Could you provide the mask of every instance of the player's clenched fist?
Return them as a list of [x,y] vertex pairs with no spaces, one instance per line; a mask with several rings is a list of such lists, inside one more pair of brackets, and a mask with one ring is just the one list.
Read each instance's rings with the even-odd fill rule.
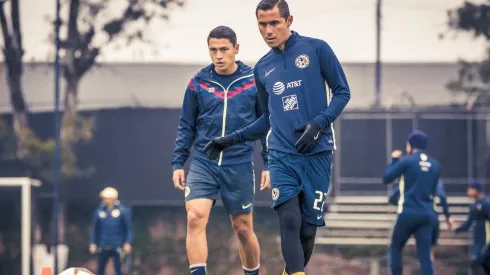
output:
[[400,158],[403,154],[404,153],[400,150],[394,150],[391,155],[392,158]]
[[217,159],[220,153],[225,149],[234,144],[234,141],[233,136],[229,135],[228,136],[220,137],[216,138],[213,140],[207,143],[203,150],[209,159],[212,160]]
[[186,185],[185,180],[185,174],[184,169],[175,169],[173,173],[173,183],[175,188],[177,189],[184,190]]
[[263,171],[261,177],[260,191],[266,190],[271,188],[270,181],[269,171]]
[[297,133],[301,133],[300,137],[297,141],[295,145],[296,151],[302,154],[307,154],[312,152],[317,143],[317,141],[321,135],[322,131],[319,125],[315,121],[311,121],[304,126],[296,128],[295,131]]

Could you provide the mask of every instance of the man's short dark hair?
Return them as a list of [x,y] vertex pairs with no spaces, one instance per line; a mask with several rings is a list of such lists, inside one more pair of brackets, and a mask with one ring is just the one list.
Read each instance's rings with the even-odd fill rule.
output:
[[237,38],[236,34],[230,27],[224,26],[219,26],[215,28],[209,33],[207,40],[209,45],[209,41],[211,38],[220,39],[228,39],[232,44],[234,47],[237,43]]
[[290,16],[290,12],[288,4],[285,0],[261,0],[257,6],[256,9],[256,17],[258,16],[258,12],[259,10],[266,11],[274,9],[277,6],[279,10],[280,16],[286,19]]

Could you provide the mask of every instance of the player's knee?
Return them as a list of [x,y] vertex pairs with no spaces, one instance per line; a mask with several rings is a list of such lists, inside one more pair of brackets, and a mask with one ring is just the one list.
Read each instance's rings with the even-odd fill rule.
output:
[[232,226],[237,236],[240,241],[244,242],[254,233],[253,230],[253,223],[252,216],[248,214],[240,215],[232,217]]
[[202,230],[204,230],[207,222],[206,219],[207,215],[203,212],[205,211],[201,211],[194,209],[189,209],[187,212],[187,227],[189,231]]
[[236,235],[240,242],[244,243],[247,242],[254,233],[251,227],[236,227],[235,230]]
[[311,240],[315,238],[317,229],[317,226],[303,221],[300,234],[302,240]]
[[297,211],[283,211],[279,212],[279,217],[281,230],[292,231],[300,231],[301,227],[301,214],[296,212]]

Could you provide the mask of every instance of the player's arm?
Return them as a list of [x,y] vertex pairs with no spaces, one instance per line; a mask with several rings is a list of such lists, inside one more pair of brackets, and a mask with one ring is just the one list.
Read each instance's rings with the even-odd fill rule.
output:
[[90,236],[89,241],[90,239],[90,245],[97,245],[98,243],[98,237],[99,233],[98,229],[99,213],[99,209],[95,209],[97,210],[94,212],[91,225]]
[[383,182],[384,184],[388,184],[394,181],[394,180],[402,175],[405,169],[406,165],[406,158],[403,158],[393,157],[391,163],[385,171],[383,177]]
[[178,169],[182,169],[190,154],[190,150],[196,137],[197,127],[198,103],[197,101],[196,90],[194,79],[192,79],[188,85],[184,97],[179,120],[176,140],[172,160],[172,166],[174,170]]
[[[257,64],[254,68],[254,73],[255,83],[257,91],[258,100],[260,107],[261,114],[260,118],[255,121],[251,124],[233,133],[233,139],[235,143],[243,143],[249,141],[255,141],[263,138],[264,142],[267,134],[270,128],[270,122],[269,118],[270,114],[268,107],[268,102],[269,98],[264,86],[260,83],[258,75],[258,67]],[[264,147],[265,143],[262,143]]]
[[131,212],[129,208],[125,208],[123,214],[123,221],[126,229],[125,242],[127,244],[132,244],[133,242],[133,236],[132,225],[131,220],[132,220],[131,216]]
[[471,225],[472,225],[473,219],[473,215],[471,213],[471,207],[470,210],[468,213],[466,221],[464,222],[459,226],[455,229],[454,230],[455,233],[459,233],[461,232],[468,231]]
[[443,213],[446,218],[446,220],[449,220],[451,215],[450,215],[448,202],[446,193],[445,192],[444,187],[441,181],[439,180],[437,184],[436,189],[435,195],[439,198],[440,202],[441,205],[443,209]]
[[326,42],[322,41],[317,45],[317,54],[319,59],[322,75],[332,92],[332,98],[329,106],[313,119],[320,127],[323,130],[329,126],[341,113],[346,106],[350,99],[350,89],[344,72],[341,65],[331,47]]
[[487,221],[489,221],[490,219],[490,202],[487,200],[483,200],[482,203],[482,211],[484,214]]
[[[262,146],[261,155],[261,156],[263,160],[263,170],[268,170],[268,155],[267,140],[267,136],[265,135],[260,138],[261,148]],[[257,116],[260,120],[260,116],[261,118],[263,114],[259,99],[258,98],[258,93],[257,95],[257,99],[255,109]]]
[[388,199],[388,202],[393,205],[398,205],[398,203],[400,196],[400,192],[399,187],[397,187]]

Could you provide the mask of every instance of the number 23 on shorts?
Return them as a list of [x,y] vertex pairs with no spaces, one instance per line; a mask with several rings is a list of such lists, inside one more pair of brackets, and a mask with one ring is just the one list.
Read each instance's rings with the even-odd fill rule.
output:
[[323,193],[322,191],[316,190],[315,193],[316,197],[313,204],[313,209],[323,212],[325,200],[326,196],[327,198],[327,193]]

